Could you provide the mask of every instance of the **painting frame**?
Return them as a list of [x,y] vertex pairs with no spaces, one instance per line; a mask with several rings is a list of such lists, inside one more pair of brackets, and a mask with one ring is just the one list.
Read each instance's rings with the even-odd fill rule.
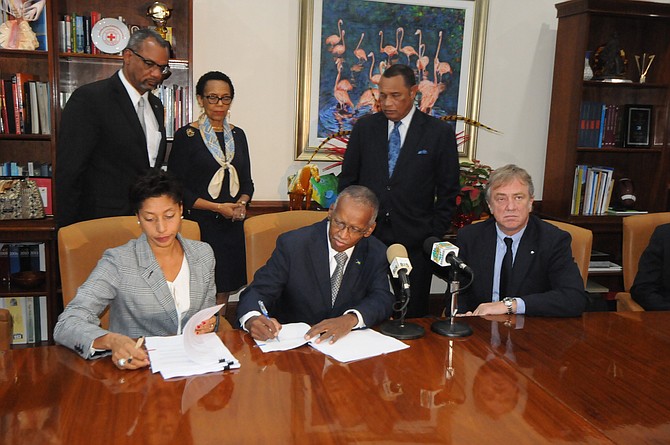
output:
[[[319,144],[324,138],[317,137],[314,130],[316,107],[315,97],[320,93],[315,87],[314,72],[321,60],[321,52],[317,43],[321,41],[321,32],[314,23],[321,23],[320,17],[315,17],[315,5],[319,11],[324,0],[300,0],[299,36],[298,47],[295,136],[295,161],[332,161],[337,157],[324,151],[316,152]],[[465,87],[459,87],[459,96],[462,100],[457,113],[470,119],[479,120],[485,45],[489,6],[489,0],[442,0],[452,5],[459,5],[472,11],[467,38],[470,44],[462,48],[470,63],[461,67],[461,80]],[[478,128],[459,121],[456,125],[456,132],[463,132],[465,141],[458,146],[460,161],[475,160]],[[421,0],[369,0],[380,3],[417,4]]]

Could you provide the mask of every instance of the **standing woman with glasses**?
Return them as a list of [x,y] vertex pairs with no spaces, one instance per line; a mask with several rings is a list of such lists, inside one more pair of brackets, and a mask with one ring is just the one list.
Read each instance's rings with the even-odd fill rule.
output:
[[211,71],[201,76],[196,85],[197,102],[204,111],[197,120],[176,131],[167,167],[184,183],[184,199],[185,217],[200,223],[201,239],[212,246],[216,260],[217,303],[226,303],[230,294],[246,284],[246,266],[243,222],[246,216],[246,208],[253,194],[254,186],[251,176],[250,160],[247,141],[244,131],[228,122],[228,115],[234,96],[234,86],[227,75],[218,71]]

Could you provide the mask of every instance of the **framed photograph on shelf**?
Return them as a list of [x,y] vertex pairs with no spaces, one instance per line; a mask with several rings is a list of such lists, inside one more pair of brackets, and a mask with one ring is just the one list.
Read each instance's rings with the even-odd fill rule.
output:
[[[364,115],[380,111],[378,85],[382,73],[389,65],[401,63],[413,67],[419,87],[416,104],[419,109],[436,117],[459,115],[478,121],[486,27],[489,0],[350,0],[343,2],[316,0],[301,0],[298,64],[296,139],[295,160],[309,160],[322,141],[334,133],[351,130],[356,121]],[[456,132],[464,132],[466,142],[458,146],[461,158],[474,159],[478,128],[457,121],[455,125]],[[320,152],[312,159],[324,161],[332,160],[329,154]]]
[[652,106],[648,105],[626,105],[624,110],[625,114],[624,117],[625,121],[624,130],[624,146],[632,148],[646,148],[650,146],[651,140],[651,132]]

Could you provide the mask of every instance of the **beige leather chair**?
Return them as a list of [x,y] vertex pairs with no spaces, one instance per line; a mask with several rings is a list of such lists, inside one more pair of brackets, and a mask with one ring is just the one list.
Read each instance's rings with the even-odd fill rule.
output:
[[588,278],[588,271],[592,247],[593,237],[592,231],[572,224],[551,220],[543,220],[571,234],[571,246],[572,254],[576,263],[577,264],[585,286]]
[[[80,222],[61,228],[58,233],[58,245],[60,272],[64,307],[73,299],[79,287],[88,277],[105,251],[109,248],[121,246],[130,240],[139,237],[141,233],[141,229],[137,222],[137,216],[118,216]],[[186,239],[200,240],[200,229],[196,222],[183,219],[181,233]],[[109,324],[109,317],[106,310],[101,319],[102,326],[106,328]],[[223,319],[220,322],[220,328],[232,328],[228,322]]]
[[632,299],[630,292],[633,283],[638,270],[639,260],[643,252],[648,245],[652,234],[656,227],[661,224],[670,223],[670,212],[655,213],[640,215],[634,215],[623,218],[622,266],[623,270],[624,287],[625,291],[617,293],[616,297],[617,303],[617,311],[643,311],[644,309]]
[[2,351],[10,349],[12,334],[12,319],[10,313],[7,309],[0,308],[0,351]]
[[269,213],[248,218],[244,224],[244,228],[246,248],[246,266],[248,284],[252,281],[256,271],[267,262],[275,248],[277,238],[280,234],[324,220],[328,216],[327,212],[321,211],[298,210],[273,213]]

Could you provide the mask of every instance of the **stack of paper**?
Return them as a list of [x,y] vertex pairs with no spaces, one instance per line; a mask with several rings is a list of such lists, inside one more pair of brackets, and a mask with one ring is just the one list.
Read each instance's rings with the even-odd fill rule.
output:
[[283,351],[295,348],[307,344],[319,351],[341,362],[348,362],[368,358],[409,348],[408,344],[370,329],[355,330],[331,344],[327,338],[320,343],[316,343],[316,338],[307,341],[304,337],[311,327],[304,323],[291,323],[282,325],[277,339],[266,341],[255,340],[260,349],[264,352]]
[[165,379],[202,374],[240,367],[239,363],[215,333],[195,335],[195,327],[202,322],[207,320],[220,310],[223,305],[219,305],[201,311],[194,315],[185,326],[183,335],[164,337],[147,337],[146,344],[151,364],[152,372],[160,372]]

